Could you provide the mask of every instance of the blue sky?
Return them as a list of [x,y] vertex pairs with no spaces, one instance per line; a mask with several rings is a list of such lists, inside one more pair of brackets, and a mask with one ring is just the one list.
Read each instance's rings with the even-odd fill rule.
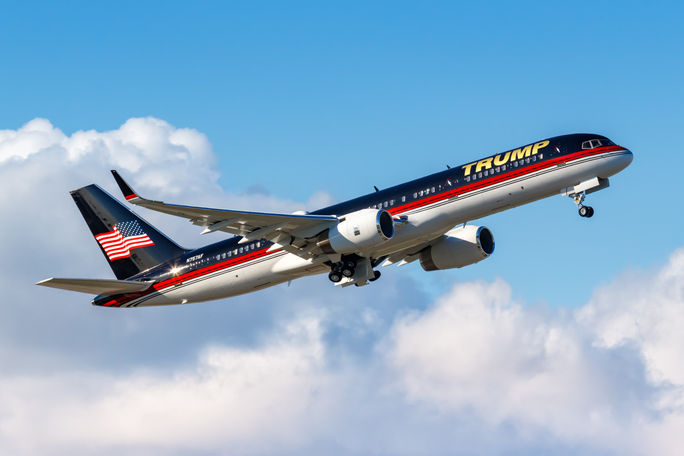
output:
[[[613,390],[645,403],[653,391],[653,377],[684,387],[684,377],[674,367],[684,360],[651,353],[627,331],[605,322],[637,320],[646,307],[649,315],[665,315],[661,324],[681,318],[682,296],[659,295],[669,290],[676,293],[684,275],[671,255],[682,246],[681,148],[678,146],[684,117],[684,8],[677,2],[25,2],[4,5],[0,16],[0,206],[4,213],[0,250],[7,263],[5,288],[21,282],[26,287],[12,288],[11,300],[21,305],[0,307],[0,362],[21,375],[55,369],[68,376],[83,371],[124,385],[139,368],[166,373],[196,365],[207,368],[203,357],[214,346],[250,366],[250,356],[279,357],[276,346],[317,360],[308,347],[324,346],[324,367],[301,361],[327,380],[332,375],[349,393],[349,404],[368,404],[367,422],[406,415],[396,429],[419,429],[418,446],[449,425],[443,416],[461,423],[461,434],[478,444],[495,432],[491,451],[603,452],[579,425],[567,431],[585,437],[578,442],[566,435],[564,426],[549,429],[515,407],[492,413],[475,390],[464,403],[449,391],[436,399],[423,388],[430,378],[412,378],[409,369],[405,387],[382,383],[396,374],[397,363],[418,364],[469,391],[452,372],[432,371],[434,365],[447,364],[407,349],[414,334],[435,334],[432,318],[439,310],[490,287],[497,292],[482,301],[482,309],[519,309],[511,319],[524,330],[557,329],[587,363],[574,366],[566,374],[597,370],[593,385],[614,385]],[[166,133],[192,128],[191,138],[206,139],[211,148],[188,143],[191,151],[200,151],[193,160],[156,162],[152,153],[140,149],[140,161],[148,171],[157,171],[168,187],[148,196],[204,205],[290,211],[322,198],[337,202],[557,134],[599,132],[633,151],[634,163],[611,181],[610,189],[590,195],[588,202],[597,211],[590,221],[578,217],[574,203],[559,196],[492,216],[478,222],[493,229],[498,250],[488,260],[460,270],[426,273],[416,263],[403,268],[385,268],[382,280],[352,294],[332,288],[324,276],[225,301],[134,313],[104,313],[87,307],[88,297],[38,289],[31,283],[49,276],[110,276],[66,192],[92,181],[113,189],[107,169],[119,165],[137,188],[147,190],[143,172],[118,156],[119,146],[103,145],[108,133],[141,145],[140,135],[160,135],[160,150],[169,150]],[[392,453],[394,447],[366,445],[360,435],[364,432],[347,424],[355,415],[332,412],[356,447],[336,447],[339,454]],[[200,237],[198,231],[170,217],[143,214],[162,230],[196,246],[219,238]],[[95,144],[79,159],[60,159],[58,154],[79,149],[68,141],[89,130]],[[4,160],[6,138],[15,135],[27,138],[27,158]],[[487,320],[443,320],[454,324],[439,340],[469,345],[454,337]],[[291,452],[331,453],[331,436],[321,430],[313,447],[283,446]],[[336,376],[340,371],[365,372],[351,376],[377,395],[349,392],[354,388]],[[473,338],[484,345],[527,343],[534,337]],[[37,117],[52,123],[37,127],[46,137],[44,144],[21,128]],[[501,356],[515,358],[515,354],[491,354],[492,365],[455,364],[474,371],[492,371]],[[483,421],[466,426],[463,410],[481,410]],[[64,239],[51,243],[46,226],[57,224]],[[436,440],[435,453],[458,445],[458,440]],[[650,294],[656,303],[669,303],[672,314],[657,313],[665,307],[647,307]],[[584,408],[565,416],[567,423],[582,422]],[[626,309],[622,315],[607,303],[610,294]],[[615,371],[643,383],[614,382]],[[20,251],[19,239],[29,232],[34,242]],[[488,322],[504,334],[509,327],[497,320]],[[682,339],[654,338],[684,348]],[[31,220],[24,232],[15,222]],[[27,405],[16,392],[18,410]],[[0,422],[0,449],[3,435],[10,435]],[[646,335],[652,321],[640,322]],[[657,369],[644,360],[662,360]],[[151,117],[163,121],[127,121]],[[142,379],[156,385],[157,376]]]

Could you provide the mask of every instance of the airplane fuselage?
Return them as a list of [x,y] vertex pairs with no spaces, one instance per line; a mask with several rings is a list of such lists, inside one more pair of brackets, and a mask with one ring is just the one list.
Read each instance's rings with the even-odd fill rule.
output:
[[[599,135],[577,134],[551,138],[488,157],[315,211],[310,213],[342,216],[365,208],[386,209],[396,220],[394,237],[362,254],[379,261],[395,252],[420,246],[444,234],[458,225],[550,196],[596,178],[604,180],[626,168],[632,160],[632,152]],[[96,297],[92,304],[110,307],[129,307],[197,302],[240,295],[306,276],[330,271],[330,266],[321,260],[306,259],[278,248],[264,239],[241,243],[239,237],[233,237],[189,252],[134,276],[131,280],[154,281],[154,286],[142,292]]]

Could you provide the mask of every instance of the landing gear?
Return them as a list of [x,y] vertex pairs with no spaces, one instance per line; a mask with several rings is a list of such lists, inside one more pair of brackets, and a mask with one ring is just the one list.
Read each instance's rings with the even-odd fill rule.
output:
[[326,263],[330,266],[331,270],[328,276],[330,281],[337,285],[346,286],[352,285],[361,286],[366,285],[370,282],[377,280],[381,275],[379,271],[372,270],[374,266],[372,259],[360,257],[356,255],[349,255],[341,258],[341,261],[334,263]]
[[356,262],[352,261],[353,260],[349,260],[342,262],[343,264],[341,270],[342,274],[346,277],[348,277],[348,278],[353,276],[355,272]]
[[594,209],[589,206],[585,206],[582,204],[585,198],[585,192],[572,195],[573,200],[577,204],[580,217],[591,218],[594,214]]
[[329,274],[329,278],[333,283],[337,283],[341,281],[342,279],[342,274],[340,269],[336,267],[335,266]]
[[354,276],[356,266],[356,262],[348,259],[334,264],[331,267],[331,271],[329,274],[329,278],[332,282],[337,283],[341,281],[343,277],[350,278]]
[[580,216],[582,217],[591,218],[594,214],[594,210],[592,207],[588,206],[580,206],[579,211],[578,211]]

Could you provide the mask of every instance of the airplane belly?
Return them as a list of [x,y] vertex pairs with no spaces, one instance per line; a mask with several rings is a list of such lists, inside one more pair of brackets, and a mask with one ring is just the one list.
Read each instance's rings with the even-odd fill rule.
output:
[[154,296],[131,303],[131,305],[139,307],[146,306],[193,303],[236,296],[279,284],[291,279],[288,275],[274,274],[271,269],[282,257],[288,255],[275,253],[273,258],[238,267],[215,272],[206,276],[199,277],[162,290]]

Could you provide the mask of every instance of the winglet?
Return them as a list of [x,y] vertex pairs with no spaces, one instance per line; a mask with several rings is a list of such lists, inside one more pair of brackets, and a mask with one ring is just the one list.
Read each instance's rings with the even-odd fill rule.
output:
[[119,174],[116,170],[111,170],[111,174],[112,173],[116,181],[126,200],[129,201],[136,198],[140,198],[136,193],[124,180]]

